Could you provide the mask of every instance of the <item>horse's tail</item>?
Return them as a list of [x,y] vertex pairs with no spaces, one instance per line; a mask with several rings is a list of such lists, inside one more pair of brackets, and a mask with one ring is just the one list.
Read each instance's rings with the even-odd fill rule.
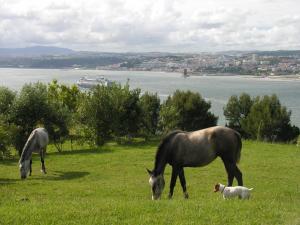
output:
[[32,131],[23,148],[19,162],[20,163],[25,160],[26,156],[27,158],[28,153],[27,153],[29,148],[31,145],[34,139],[36,134],[36,130],[35,130],[33,131]]
[[236,163],[239,163],[241,156],[242,143],[241,139],[241,135],[236,131],[235,132],[235,137],[236,135],[238,145],[237,146],[236,153],[235,157]]

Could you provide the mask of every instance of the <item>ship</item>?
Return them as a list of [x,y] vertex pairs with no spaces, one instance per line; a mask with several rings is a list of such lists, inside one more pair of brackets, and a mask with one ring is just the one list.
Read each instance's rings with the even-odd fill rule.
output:
[[75,83],[81,88],[89,89],[94,87],[98,85],[103,86],[111,86],[113,82],[109,80],[103,76],[100,76],[96,78],[90,78],[87,76],[83,77],[82,77]]

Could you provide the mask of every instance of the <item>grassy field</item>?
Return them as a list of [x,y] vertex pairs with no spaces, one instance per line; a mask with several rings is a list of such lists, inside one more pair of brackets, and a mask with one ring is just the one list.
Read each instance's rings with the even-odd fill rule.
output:
[[191,199],[184,200],[179,181],[176,186],[173,200],[167,198],[171,167],[167,167],[165,175],[167,184],[161,201],[152,201],[146,168],[152,169],[157,142],[131,145],[122,145],[110,144],[98,149],[81,149],[77,146],[76,150],[57,153],[50,147],[50,151],[46,158],[47,175],[40,174],[39,158],[35,155],[33,165],[33,175],[24,181],[20,180],[17,164],[17,160],[0,161],[0,224],[92,224],[192,224],[286,224],[300,224],[300,148],[296,146],[243,141],[242,159],[239,166],[243,173],[245,186],[253,187],[252,197],[249,201],[245,200],[223,200],[221,193],[213,193],[213,187],[216,182],[226,183],[226,176],[222,161],[218,159],[208,166],[200,168],[186,168],[187,187]]

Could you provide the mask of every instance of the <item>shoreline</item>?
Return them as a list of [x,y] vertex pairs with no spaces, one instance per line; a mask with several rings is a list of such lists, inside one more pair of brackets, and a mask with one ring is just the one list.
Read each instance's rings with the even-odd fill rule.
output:
[[[300,81],[300,74],[278,75],[266,75],[262,76],[254,75],[245,75],[229,73],[221,73],[211,74],[203,73],[193,72],[187,74],[186,78],[191,77],[234,77],[250,79],[254,79],[268,81],[266,80],[283,81]],[[100,71],[121,72],[138,72],[164,74],[162,73],[177,74],[184,76],[183,73],[176,71],[160,71],[156,70],[152,71],[138,70],[115,70],[107,69],[85,68],[30,68],[10,67],[0,67],[0,70],[4,69],[21,70],[56,70],[85,71]]]

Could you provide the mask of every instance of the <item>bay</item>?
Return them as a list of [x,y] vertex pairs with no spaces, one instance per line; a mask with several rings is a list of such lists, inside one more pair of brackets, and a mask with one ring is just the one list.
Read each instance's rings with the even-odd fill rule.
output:
[[182,74],[176,73],[156,72],[134,71],[114,71],[92,70],[78,70],[46,69],[24,69],[0,68],[0,85],[8,87],[14,90],[20,90],[25,83],[42,82],[47,83],[56,78],[60,83],[73,84],[83,76],[96,77],[103,74],[109,80],[124,84],[128,81],[131,88],[139,88],[144,92],[158,93],[163,101],[176,90],[189,90],[199,92],[205,99],[210,101],[212,105],[211,111],[219,117],[218,125],[225,125],[225,119],[223,115],[223,108],[231,95],[239,95],[244,92],[248,93],[252,96],[277,94],[282,104],[292,111],[291,122],[295,125],[300,126],[300,79],[279,79],[257,78],[246,76],[191,76],[187,78],[183,78]]

